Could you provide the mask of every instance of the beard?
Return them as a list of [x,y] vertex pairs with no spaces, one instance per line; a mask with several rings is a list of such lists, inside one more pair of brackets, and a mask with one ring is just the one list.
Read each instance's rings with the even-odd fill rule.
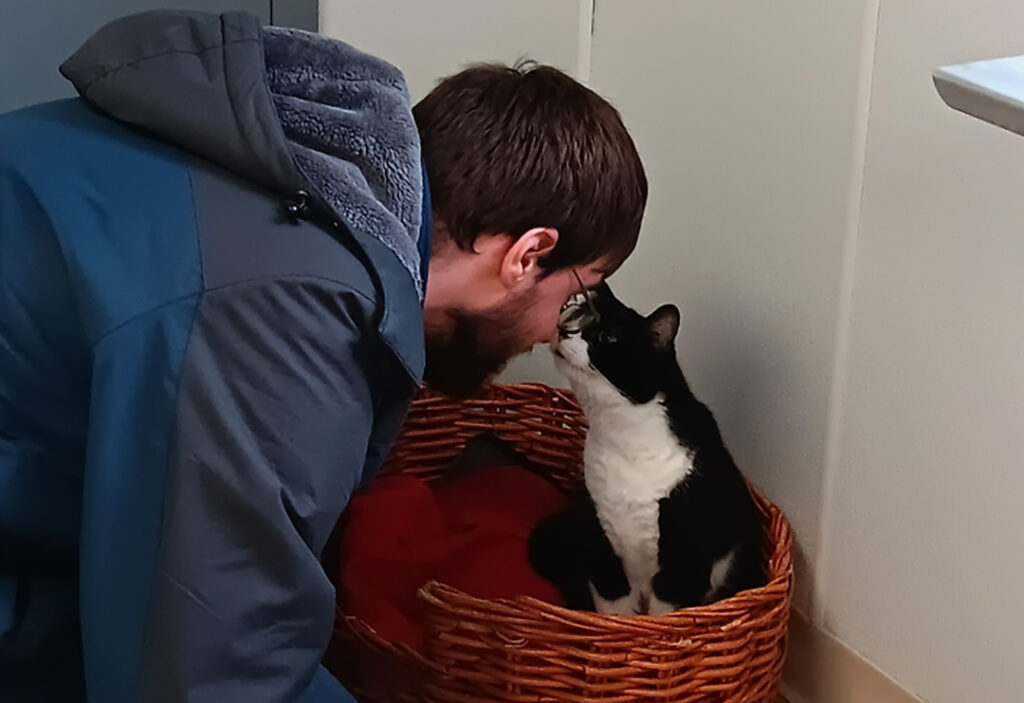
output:
[[455,397],[466,398],[478,395],[505,366],[511,358],[528,349],[528,331],[524,322],[529,319],[528,293],[524,293],[491,309],[473,313],[460,310],[447,312],[444,327],[426,327],[426,364],[424,377],[430,388]]

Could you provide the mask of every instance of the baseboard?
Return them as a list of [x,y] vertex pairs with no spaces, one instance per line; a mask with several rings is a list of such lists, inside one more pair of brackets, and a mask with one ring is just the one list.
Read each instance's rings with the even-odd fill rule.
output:
[[805,615],[794,610],[790,623],[790,648],[783,679],[782,694],[789,703],[924,703],[924,701],[906,690],[866,660],[831,635],[811,624]]

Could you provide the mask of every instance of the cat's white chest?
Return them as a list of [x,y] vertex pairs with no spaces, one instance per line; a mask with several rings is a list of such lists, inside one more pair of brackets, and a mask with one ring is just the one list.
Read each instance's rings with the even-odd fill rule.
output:
[[680,444],[672,432],[660,402],[656,400],[644,405],[635,405],[625,402],[593,403],[587,408],[590,425],[584,456],[586,486],[595,504],[598,517],[614,549],[621,559],[631,590],[628,603],[598,607],[607,612],[639,612],[655,601],[651,592],[651,580],[658,571],[659,514],[660,504],[693,468],[692,457]]

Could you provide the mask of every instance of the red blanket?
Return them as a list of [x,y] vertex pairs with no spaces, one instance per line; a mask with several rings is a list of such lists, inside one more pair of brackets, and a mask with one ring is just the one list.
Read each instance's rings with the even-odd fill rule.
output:
[[480,598],[510,598],[524,594],[558,604],[562,600],[555,588],[532,570],[527,557],[527,541],[532,528],[546,517],[564,507],[565,499],[552,484],[532,472],[513,466],[502,466],[479,471],[449,483],[433,486],[412,477],[386,477],[375,482],[368,492],[354,498],[348,507],[340,541],[341,557],[337,600],[344,611],[374,628],[381,637],[422,650],[423,632],[417,590],[433,579]]

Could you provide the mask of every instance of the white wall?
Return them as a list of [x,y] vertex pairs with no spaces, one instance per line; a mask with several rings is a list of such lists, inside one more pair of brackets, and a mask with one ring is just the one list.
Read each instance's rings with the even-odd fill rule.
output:
[[511,63],[525,56],[573,72],[576,67],[580,0],[442,0],[431,2],[412,0],[320,0],[320,32],[344,40],[401,68],[406,77],[413,101],[423,97],[439,79],[473,63],[492,61]]
[[[931,87],[930,71],[940,65],[1024,52],[1024,4],[1016,0],[632,0],[596,0],[591,37],[589,0],[507,2],[322,0],[322,30],[389,58],[406,71],[416,98],[437,78],[481,58],[511,61],[525,54],[572,70],[619,106],[645,160],[653,190],[639,249],[612,284],[642,310],[673,299],[685,314],[679,355],[696,391],[710,403],[742,468],[787,510],[796,528],[800,547],[798,603],[815,621],[906,686],[934,703],[1024,701],[1021,633],[1024,629],[1024,300],[1024,140],[950,111]],[[513,367],[508,377],[556,379],[544,353]]]
[[863,199],[858,238],[838,462],[826,504],[828,529],[821,570],[825,599],[819,614],[829,628],[929,701],[1007,703],[1024,700],[1024,602],[1024,292],[1024,140],[945,108],[930,83],[929,74],[938,65],[1024,53],[1024,4],[1016,0],[882,0],[878,23]]
[[781,4],[733,0],[642,1],[597,4],[592,65],[592,86],[619,106],[641,149],[652,188],[639,249],[612,282],[628,300],[646,310],[667,299],[679,303],[684,314],[679,346],[683,367],[698,395],[709,403],[740,466],[786,510],[799,535],[799,601],[806,606],[811,582],[803,561],[816,558],[838,289],[852,156],[859,45],[860,0],[798,0]]

